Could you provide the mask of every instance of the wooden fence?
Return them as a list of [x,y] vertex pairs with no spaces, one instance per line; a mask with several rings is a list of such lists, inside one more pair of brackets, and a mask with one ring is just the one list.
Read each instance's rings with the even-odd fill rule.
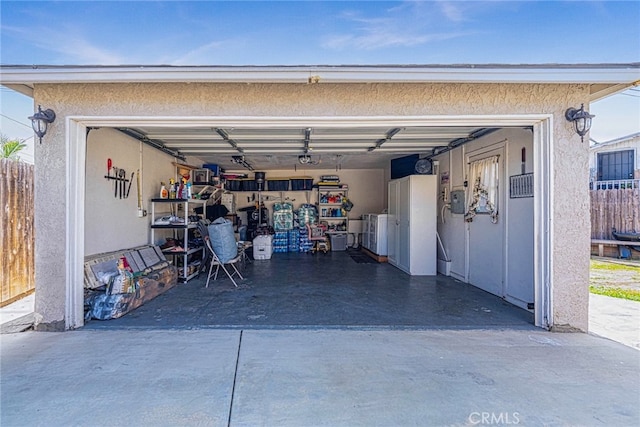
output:
[[611,232],[613,227],[620,232],[640,232],[640,188],[628,189],[594,190],[590,191],[591,203],[591,239],[600,239],[615,240]]
[[0,306],[4,306],[35,291],[34,260],[34,180],[33,165],[5,159],[0,159],[0,205],[1,211],[0,220],[1,224],[0,231],[0,285],[1,291]]

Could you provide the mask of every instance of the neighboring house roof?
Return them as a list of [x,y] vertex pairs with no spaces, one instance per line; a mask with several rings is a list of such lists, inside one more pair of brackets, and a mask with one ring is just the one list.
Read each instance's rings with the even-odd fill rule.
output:
[[640,82],[640,63],[616,63],[612,64],[467,64],[445,65],[368,65],[230,66],[183,66],[149,65],[98,66],[0,65],[0,83],[31,97],[34,84],[51,83],[104,83],[183,82],[248,83],[299,83],[304,84],[327,83],[506,83],[591,84],[591,102],[623,90]]
[[607,141],[602,142],[598,142],[592,139],[591,140],[594,144],[590,146],[590,151],[597,151],[602,148],[609,147],[624,143],[631,142],[635,142],[631,140],[637,139],[636,143],[640,146],[640,131],[632,134]]
[[590,146],[589,151],[589,164],[591,172],[591,179],[595,181],[598,167],[598,155],[608,153],[615,153],[628,150],[633,150],[635,154],[633,156],[633,168],[637,170],[640,169],[640,132],[636,132],[636,133],[622,137],[599,143]]

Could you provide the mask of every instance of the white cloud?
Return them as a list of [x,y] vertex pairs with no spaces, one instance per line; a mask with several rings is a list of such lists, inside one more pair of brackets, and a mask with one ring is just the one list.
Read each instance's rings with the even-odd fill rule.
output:
[[366,34],[361,36],[349,35],[331,36],[323,43],[323,47],[339,50],[350,48],[355,48],[365,50],[374,50],[379,48],[398,47],[410,47],[429,43],[429,42],[445,40],[464,36],[466,33],[420,34],[422,35],[406,34],[402,34],[392,31],[382,29],[370,31]]
[[212,60],[216,51],[219,51],[226,43],[222,41],[215,41],[199,46],[193,49],[171,62],[172,65],[189,65],[213,63],[217,61]]
[[[420,2],[406,2],[400,6],[386,10],[387,16],[380,17],[363,18],[353,11],[343,12],[340,17],[354,25],[350,33],[329,35],[321,44],[324,48],[339,50],[352,48],[364,50],[373,50],[381,48],[398,47],[411,47],[444,40],[466,36],[470,32],[457,30],[447,31],[439,30],[441,25],[437,26],[438,30],[429,31],[429,22],[437,21],[432,6],[426,11]],[[453,9],[449,12],[455,17]],[[462,19],[461,14],[455,19]]]
[[11,27],[3,26],[2,30],[20,39],[24,43],[49,52],[55,52],[62,55],[54,62],[66,64],[90,64],[113,65],[124,63],[124,57],[101,47],[94,45],[89,41],[72,29],[68,28],[55,29],[50,27],[37,29],[31,28]]
[[444,16],[449,20],[455,23],[463,22],[467,20],[464,14],[460,2],[444,1],[439,1],[438,4]]

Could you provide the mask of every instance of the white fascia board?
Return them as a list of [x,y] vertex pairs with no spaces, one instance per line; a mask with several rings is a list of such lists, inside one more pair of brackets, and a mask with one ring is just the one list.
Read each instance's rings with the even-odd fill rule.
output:
[[290,83],[311,84],[334,83],[544,83],[567,84],[575,83],[592,84],[619,84],[630,85],[640,80],[640,64],[609,66],[605,64],[591,66],[496,66],[363,66],[318,66],[266,67],[256,66],[219,67],[124,66],[120,67],[99,66],[75,67],[56,67],[0,66],[0,83],[4,85],[18,84],[71,83],[205,82],[218,83]]
[[567,69],[543,68],[539,69],[525,68],[416,68],[404,67],[400,68],[342,69],[338,70],[316,70],[314,76],[318,77],[319,83],[352,83],[356,82],[405,83],[549,83],[560,84],[583,83],[608,83],[612,84],[629,83],[640,80],[640,68],[619,69],[585,68]]
[[154,68],[140,67],[75,67],[71,68],[61,67],[63,68],[22,69],[0,68],[0,82],[4,85],[16,82],[36,84],[49,83],[134,83],[147,82],[151,83],[172,82],[178,83],[191,82],[247,83],[307,83],[309,79],[309,72],[300,70],[279,70],[263,68],[241,67],[234,68],[161,67]]

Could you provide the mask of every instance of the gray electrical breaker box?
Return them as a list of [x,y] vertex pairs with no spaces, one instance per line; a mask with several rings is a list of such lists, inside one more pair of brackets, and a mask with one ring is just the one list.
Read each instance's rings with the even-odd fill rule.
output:
[[456,214],[465,214],[465,190],[455,190],[455,191],[451,191],[450,195],[451,213]]

